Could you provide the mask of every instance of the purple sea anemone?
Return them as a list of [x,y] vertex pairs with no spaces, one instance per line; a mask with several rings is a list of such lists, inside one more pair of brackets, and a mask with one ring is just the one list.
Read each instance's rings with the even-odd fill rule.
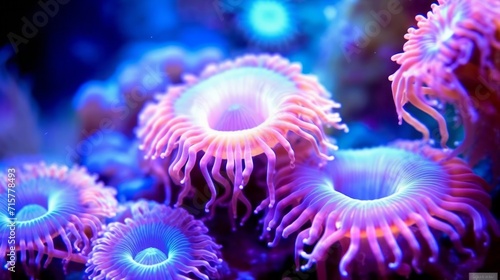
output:
[[[40,268],[43,256],[47,255],[44,265],[45,269],[54,257],[83,263],[87,261],[84,255],[90,252],[91,240],[97,236],[102,227],[101,220],[115,215],[117,206],[114,189],[106,187],[101,183],[96,182],[96,178],[88,174],[84,168],[78,167],[69,168],[64,166],[40,164],[27,164],[20,168],[11,168],[9,172],[15,176],[0,173],[1,178],[10,178],[10,180],[4,179],[0,182],[0,205],[4,210],[0,217],[1,222],[0,233],[2,237],[0,248],[0,255],[4,256],[14,246],[16,250],[20,251],[21,261],[25,266]],[[13,221],[15,225],[15,244],[7,243]],[[60,238],[65,246],[65,250],[59,249],[54,241],[56,237]],[[14,203],[8,211],[7,201]]]
[[[335,159],[320,169],[317,165],[297,164],[295,168],[285,167],[276,173],[277,203],[275,208],[270,209],[264,219],[265,231],[276,229],[274,241],[270,245],[276,244],[281,237],[288,237],[311,221],[311,224],[298,234],[296,241],[296,265],[299,266],[299,256],[307,260],[302,269],[309,269],[314,263],[324,261],[333,245],[340,241],[345,253],[340,260],[339,269],[341,275],[347,276],[355,259],[361,256],[370,259],[382,274],[387,274],[387,267],[398,273],[407,275],[411,270],[407,261],[419,274],[427,259],[431,263],[438,261],[440,249],[436,232],[441,232],[448,236],[456,251],[472,258],[489,244],[488,229],[492,229],[497,236],[500,230],[489,210],[491,200],[485,189],[486,182],[472,172],[465,162],[457,158],[448,159],[446,152],[426,146],[419,142],[400,142],[390,147],[381,147],[369,149],[338,151]],[[470,231],[474,241],[470,249],[465,246],[464,237]],[[311,253],[306,252],[306,245],[314,245]]]
[[[423,134],[426,141],[431,136],[428,128],[402,107],[408,102],[429,115],[438,122],[442,147],[446,146],[449,136],[445,117],[437,110],[445,104],[452,104],[458,112],[465,131],[465,138],[455,151],[453,155],[465,152],[472,165],[488,155],[498,154],[500,143],[499,119],[500,105],[500,72],[498,59],[500,52],[500,2],[496,0],[481,1],[477,0],[462,0],[450,1],[440,0],[439,4],[432,4],[432,10],[425,17],[421,15],[416,17],[418,28],[409,28],[405,38],[408,40],[403,47],[404,52],[395,55],[391,58],[402,66],[389,78],[392,82],[392,91],[400,124],[403,119]],[[500,162],[494,158],[492,159],[497,162],[500,176]]]
[[102,236],[93,243],[93,249],[89,257],[87,272],[92,274],[88,278],[93,279],[191,279],[194,275],[198,279],[214,279],[218,277],[217,266],[223,261],[218,258],[220,246],[215,243],[210,236],[206,235],[208,230],[201,221],[196,220],[182,208],[173,209],[163,205],[148,206],[147,202],[143,201],[141,205],[135,206],[131,209],[132,218],[125,219],[125,223],[116,222],[109,224]]
[[[278,55],[248,55],[234,60],[207,67],[199,77],[190,76],[186,78],[186,84],[178,87],[170,87],[166,94],[158,96],[158,103],[147,106],[140,116],[137,134],[142,143],[146,158],[168,157],[177,151],[169,168],[169,173],[175,183],[184,185],[178,204],[182,203],[182,199],[193,189],[190,174],[196,164],[198,152],[205,152],[199,161],[200,170],[210,189],[211,198],[205,206],[206,212],[214,202],[217,194],[213,179],[224,186],[226,195],[232,191],[228,178],[233,185],[232,210],[235,216],[237,200],[241,201],[250,209],[250,203],[241,191],[248,182],[254,168],[253,157],[264,153],[267,158],[267,183],[269,195],[269,206],[272,207],[275,199],[273,177],[277,157],[273,149],[278,143],[286,149],[291,165],[294,161],[294,152],[287,138],[290,132],[310,141],[318,154],[325,159],[332,159],[324,153],[328,147],[332,147],[325,136],[322,126],[327,125],[346,130],[346,126],[340,123],[339,114],[330,112],[334,107],[339,109],[340,105],[328,99],[329,94],[317,81],[315,77],[302,74],[300,65],[291,63]],[[227,177],[222,176],[220,168],[224,160]],[[213,163],[210,177],[209,166]]]

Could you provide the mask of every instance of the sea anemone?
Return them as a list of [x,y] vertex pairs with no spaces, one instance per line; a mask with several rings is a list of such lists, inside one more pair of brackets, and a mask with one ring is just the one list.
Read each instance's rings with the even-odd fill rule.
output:
[[[69,168],[65,166],[47,165],[43,162],[38,164],[27,164],[20,168],[9,168],[9,175],[0,172],[3,179],[0,183],[0,206],[7,211],[2,211],[0,233],[2,237],[0,249],[0,255],[5,256],[12,244],[8,239],[11,224],[13,220],[15,225],[15,249],[20,252],[22,265],[40,268],[43,256],[47,255],[44,265],[45,269],[54,257],[82,263],[86,262],[85,254],[90,252],[91,240],[97,236],[102,227],[101,220],[115,215],[117,206],[114,189],[106,187],[101,183],[96,182],[96,177],[88,175],[85,168],[79,167]],[[57,249],[54,241],[55,237],[60,237],[67,250]]]
[[254,0],[248,2],[242,9],[239,15],[239,25],[251,42],[263,47],[281,47],[293,40],[298,32],[297,20],[291,7],[286,1],[276,0]]
[[[272,148],[279,144],[285,148],[292,166],[294,161],[294,152],[286,136],[292,133],[311,142],[317,154],[325,159],[332,159],[324,153],[328,147],[337,148],[327,141],[323,128],[324,124],[346,130],[338,114],[331,112],[332,108],[339,108],[340,105],[328,99],[329,93],[316,81],[315,77],[301,74],[301,66],[290,62],[279,56],[259,55],[248,55],[243,57],[217,65],[210,65],[199,77],[187,76],[185,85],[169,88],[168,93],[158,96],[158,103],[147,106],[140,116],[137,134],[141,142],[146,158],[169,157],[173,152],[177,151],[169,168],[169,173],[175,183],[184,185],[177,204],[193,189],[190,174],[196,164],[198,152],[205,152],[199,161],[200,170],[211,192],[211,198],[205,206],[206,212],[214,202],[217,194],[213,179],[224,186],[226,195],[231,192],[230,184],[220,171],[224,159],[227,176],[233,185],[232,207],[235,217],[237,200],[241,200],[248,208],[250,204],[241,191],[248,182],[254,168],[253,157],[264,153],[267,158],[267,183],[270,208],[275,203],[273,176],[275,171],[276,155]],[[208,168],[213,161],[211,177]]]
[[173,209],[163,205],[149,205],[145,200],[131,209],[132,218],[126,218],[124,223],[117,222],[109,224],[101,237],[94,241],[92,251],[89,256],[86,272],[90,274],[89,279],[190,279],[195,276],[199,279],[214,279],[218,277],[216,266],[223,261],[218,258],[220,246],[215,243],[210,236],[206,235],[208,230],[201,221],[196,220],[185,210],[181,208]]
[[[264,220],[264,232],[277,229],[271,246],[275,245],[281,237],[288,237],[310,222],[306,228],[298,234],[296,241],[296,264],[299,268],[299,256],[307,260],[302,269],[309,269],[314,263],[326,260],[329,251],[336,242],[341,241],[347,248],[339,263],[340,275],[347,276],[354,258],[361,256],[371,256],[382,274],[387,273],[387,267],[401,274],[408,274],[411,270],[406,261],[411,256],[411,266],[419,273],[426,257],[430,263],[438,261],[440,250],[435,232],[441,232],[448,236],[457,252],[473,256],[489,245],[488,227],[498,236],[500,230],[489,210],[491,200],[485,189],[486,182],[472,172],[465,162],[457,158],[448,159],[444,151],[428,147],[420,142],[399,142],[392,146],[358,150],[337,151],[335,160],[320,168],[316,165],[299,164],[293,169],[286,167],[276,172],[277,206],[269,210]],[[483,248],[475,251],[464,246],[463,238],[467,232],[472,232],[475,248]],[[306,253],[306,245],[314,245],[312,252]],[[409,248],[402,250],[402,245]]]
[[[477,146],[483,152],[472,157],[482,158],[495,153],[500,145],[500,133],[498,123],[500,108],[500,91],[496,85],[500,84],[500,71],[494,61],[494,55],[500,51],[499,21],[500,15],[500,4],[498,0],[481,1],[475,0],[462,0],[450,1],[440,0],[438,4],[433,4],[427,18],[421,15],[416,16],[418,28],[410,28],[405,36],[407,40],[403,48],[404,52],[394,55],[391,59],[402,66],[391,76],[393,96],[400,124],[403,119],[423,134],[426,141],[430,139],[429,129],[422,123],[406,111],[403,107],[408,102],[429,115],[437,121],[441,138],[441,146],[446,147],[449,136],[446,119],[437,109],[451,103],[459,113],[465,132],[465,138],[452,155],[457,155],[468,149],[471,154]],[[489,89],[493,88],[487,98],[478,94],[478,88],[486,85]],[[489,135],[495,140],[493,145],[483,142],[491,139]],[[480,133],[483,128],[487,128],[486,138]]]

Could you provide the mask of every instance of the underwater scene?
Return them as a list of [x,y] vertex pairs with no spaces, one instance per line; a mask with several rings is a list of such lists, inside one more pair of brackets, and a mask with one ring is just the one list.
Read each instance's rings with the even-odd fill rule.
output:
[[0,251],[1,257],[0,280],[36,279],[45,280],[171,280],[186,279],[209,280],[327,280],[348,279],[497,280],[500,272],[500,0],[29,0],[0,2]]

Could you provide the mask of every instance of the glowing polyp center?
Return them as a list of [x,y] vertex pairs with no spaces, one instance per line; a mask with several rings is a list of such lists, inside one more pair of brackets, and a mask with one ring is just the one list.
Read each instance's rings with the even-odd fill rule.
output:
[[213,129],[219,131],[236,131],[250,129],[256,127],[265,121],[268,115],[259,114],[255,114],[256,109],[252,106],[248,106],[237,104],[233,104],[228,107],[220,116],[219,118],[213,118],[209,119],[209,126]]
[[[339,152],[331,170],[333,186],[335,190],[353,199],[368,201],[389,198],[411,189],[418,188],[417,184],[426,180],[437,180],[441,178],[439,166],[434,165],[417,155],[401,150],[389,148],[378,148],[374,149],[369,149],[353,151],[345,151]],[[423,170],[428,173],[423,173]]]
[[288,14],[285,8],[282,3],[274,2],[263,1],[259,1],[252,6],[250,11],[249,20],[252,27],[257,32],[261,34],[270,36],[280,34],[286,30],[289,24]]
[[[339,184],[335,189],[345,195],[351,198],[361,200],[373,200],[385,198],[391,196],[397,192],[397,188],[390,185],[390,182],[385,182],[381,180],[367,180],[368,176],[374,176],[373,178],[378,175],[372,174],[363,174],[363,172],[358,173],[360,174],[355,174],[348,183]],[[382,174],[378,176],[384,177]]]
[[141,251],[134,257],[134,261],[143,265],[155,265],[162,262],[166,261],[168,258],[168,256],[160,250],[156,248],[150,247]]
[[28,221],[36,219],[46,214],[48,211],[46,208],[40,205],[36,204],[29,204],[24,206],[17,212],[16,217],[19,222]]
[[266,121],[278,108],[281,97],[293,94],[297,91],[295,84],[285,76],[268,69],[260,67],[241,67],[224,71],[199,82],[186,90],[175,103],[175,114],[180,115],[189,115],[196,124],[217,131],[239,131],[254,128]]

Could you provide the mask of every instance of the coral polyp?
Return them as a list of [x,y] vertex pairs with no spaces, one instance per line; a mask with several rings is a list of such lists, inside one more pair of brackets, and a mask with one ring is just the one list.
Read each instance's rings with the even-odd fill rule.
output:
[[220,247],[206,234],[208,230],[201,221],[196,220],[185,210],[181,208],[173,209],[164,205],[152,204],[142,201],[131,209],[132,217],[125,219],[124,223],[118,222],[109,224],[103,235],[93,243],[93,250],[89,256],[88,268],[86,272],[90,273],[89,279],[194,279],[214,279],[218,277],[217,266],[221,261],[218,256]]
[[[297,164],[294,170],[286,166],[277,173],[277,206],[268,211],[264,220],[265,232],[275,229],[275,236],[271,246],[276,244],[283,237],[287,237],[305,227],[298,235],[296,241],[296,264],[298,268],[300,256],[308,261],[301,268],[306,269],[326,259],[333,245],[340,241],[344,252],[339,264],[340,275],[347,276],[352,270],[352,263],[361,255],[366,259],[374,259],[375,268],[383,275],[393,271],[407,276],[411,270],[410,264],[417,273],[421,273],[424,264],[437,262],[440,255],[439,236],[436,232],[444,233],[462,256],[473,258],[490,243],[489,229],[499,236],[500,230],[489,209],[492,200],[484,189],[487,182],[472,172],[463,160],[456,158],[448,159],[446,153],[441,150],[431,148],[419,142],[408,142],[402,141],[392,146],[358,150],[337,151],[335,160],[318,169],[317,165]],[[465,246],[464,238],[468,232],[473,236],[473,245]],[[307,245],[313,245],[312,252],[306,252]]]
[[[500,18],[500,4],[497,0],[483,1],[467,0],[443,1],[432,5],[432,10],[425,17],[420,15],[416,17],[418,28],[409,28],[405,38],[408,40],[403,47],[404,52],[395,55],[391,58],[402,66],[389,78],[392,82],[392,91],[400,124],[403,119],[423,134],[425,139],[429,140],[431,136],[428,127],[414,117],[403,108],[406,103],[410,103],[430,116],[438,122],[441,145],[445,147],[449,138],[449,134],[445,117],[438,109],[446,104],[454,105],[464,127],[465,137],[453,155],[465,152],[475,158],[482,158],[498,152],[500,138],[498,128],[498,120],[500,109],[500,91],[497,86],[500,82],[500,72],[498,61],[495,66],[495,54],[500,53],[500,40],[498,18]],[[485,143],[485,127],[488,135],[493,135],[493,144]],[[488,97],[481,94],[481,88],[489,88]],[[473,150],[477,147],[481,150],[480,154]],[[479,160],[475,159],[473,164]]]
[[297,34],[297,20],[294,15],[294,11],[286,1],[276,0],[254,0],[248,2],[243,8],[239,16],[239,24],[242,29],[251,42],[263,47],[278,47],[283,46],[291,41]]
[[[45,269],[54,257],[83,263],[87,262],[85,257],[90,251],[91,240],[96,237],[103,226],[101,220],[115,215],[118,203],[114,197],[116,193],[114,189],[105,186],[101,183],[96,182],[96,177],[89,175],[85,168],[77,167],[70,168],[63,166],[41,164],[27,164],[22,168],[14,168],[15,186],[10,188],[5,179],[0,182],[0,205],[3,209],[7,209],[7,203],[15,192],[15,217],[3,210],[0,219],[0,235],[4,237],[1,242],[0,254],[5,256],[7,248],[12,247],[12,243],[7,244],[11,222],[10,218],[15,218],[16,242],[15,246],[17,251],[20,251],[21,261],[24,265],[29,265],[28,272],[35,273],[32,268],[40,268],[44,255],[48,255],[44,263]],[[58,236],[65,246],[65,250],[57,248],[55,240]],[[3,178],[7,178],[6,174],[0,173]]]
[[[168,157],[176,153],[169,168],[169,173],[176,184],[183,184],[184,188],[179,196],[179,203],[193,189],[190,174],[197,162],[198,153],[203,152],[198,164],[211,193],[211,198],[206,205],[206,212],[215,201],[217,194],[214,180],[223,185],[226,193],[233,192],[232,200],[233,212],[236,216],[236,204],[239,199],[249,208],[250,204],[241,191],[247,184],[254,168],[253,157],[263,154],[267,157],[267,181],[270,208],[274,203],[274,188],[273,177],[275,170],[276,156],[273,148],[277,145],[284,147],[292,165],[295,157],[294,152],[287,138],[292,133],[310,142],[318,155],[326,160],[332,158],[325,154],[327,147],[336,148],[327,139],[324,132],[324,126],[328,125],[338,129],[347,130],[346,126],[340,123],[339,114],[331,111],[341,106],[328,99],[329,94],[317,81],[314,77],[302,74],[300,64],[293,64],[280,56],[258,55],[246,55],[235,60],[207,67],[199,77],[190,76],[186,78],[186,84],[178,87],[170,87],[168,93],[158,96],[158,103],[147,105],[139,119],[140,126],[137,133],[147,158]],[[221,167],[225,161],[225,172],[227,176],[221,175]],[[210,175],[209,166],[212,166]]]

